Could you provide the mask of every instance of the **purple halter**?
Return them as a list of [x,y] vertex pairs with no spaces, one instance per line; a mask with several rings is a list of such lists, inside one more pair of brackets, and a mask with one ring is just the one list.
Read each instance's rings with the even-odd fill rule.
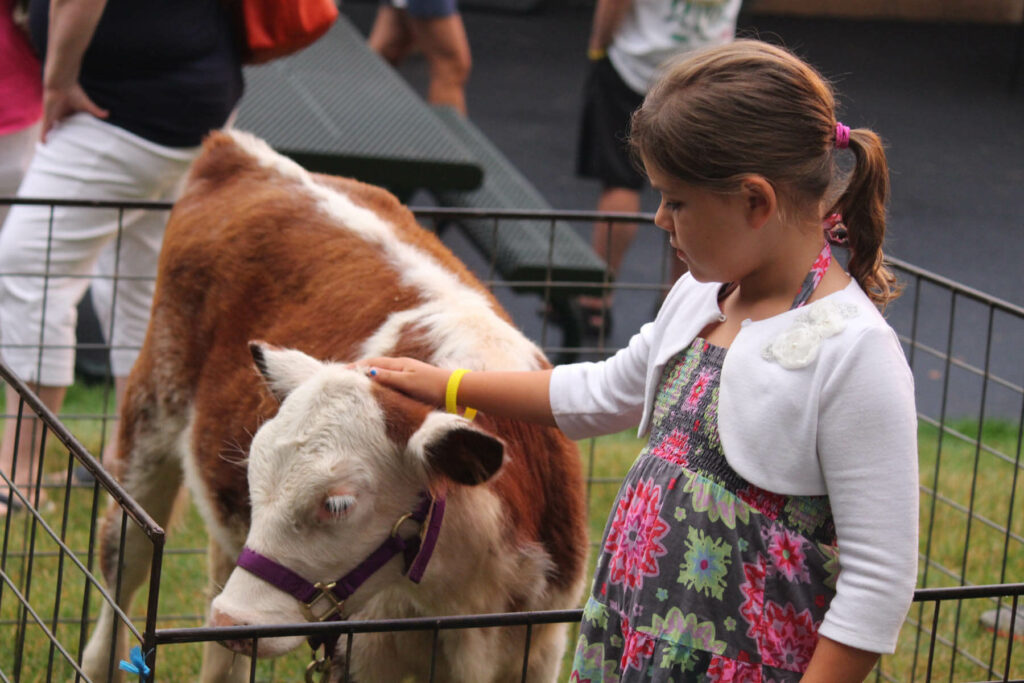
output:
[[[369,578],[395,556],[400,554],[404,555],[406,576],[415,583],[419,583],[433,552],[444,516],[445,499],[423,492],[420,504],[415,510],[400,517],[393,526],[388,538],[360,564],[342,577],[331,583],[318,582],[312,583],[285,566],[245,546],[235,564],[296,598],[301,603],[303,612],[308,621],[329,621],[342,620],[341,611],[346,600]],[[339,636],[335,635],[308,639],[314,651],[324,644],[326,659],[332,656]],[[406,539],[398,535],[399,527],[407,520],[419,522],[421,526],[419,535]],[[313,607],[322,600],[327,600],[329,611],[319,618],[314,616]]]

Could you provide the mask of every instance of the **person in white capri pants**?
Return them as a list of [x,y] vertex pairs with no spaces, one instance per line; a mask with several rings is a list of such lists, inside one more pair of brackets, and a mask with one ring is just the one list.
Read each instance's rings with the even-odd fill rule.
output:
[[[53,0],[31,0],[29,13],[31,38],[43,59],[43,115],[41,140],[19,190],[18,196],[119,201],[172,200],[205,134],[229,121],[243,88],[238,42],[225,3],[202,0]],[[56,412],[73,380],[77,304],[92,283],[94,306],[111,350],[111,365],[118,401],[146,330],[166,212],[15,205],[0,232],[0,324],[3,361],[36,391],[46,405]],[[28,422],[18,431],[9,419],[0,448],[0,468],[22,488],[34,477],[34,438]],[[2,491],[0,515],[20,503]],[[8,414],[17,409],[17,394],[7,388]],[[22,433],[17,454],[14,448],[15,431]]]

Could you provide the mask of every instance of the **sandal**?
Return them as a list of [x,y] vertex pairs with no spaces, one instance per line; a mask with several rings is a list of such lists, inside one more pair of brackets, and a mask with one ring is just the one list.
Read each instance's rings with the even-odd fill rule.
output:
[[603,304],[595,305],[578,300],[577,302],[581,315],[581,331],[584,339],[595,342],[601,339],[608,339],[612,333],[613,325],[612,310],[610,304]]
[[72,475],[73,483],[79,485],[88,486],[92,486],[96,481],[92,472],[83,465],[78,465],[73,468]]
[[0,505],[4,505],[6,507],[6,511],[4,514],[0,514],[0,518],[1,518],[12,512],[18,512],[24,509],[24,506],[18,498],[9,496],[8,493],[0,492]]

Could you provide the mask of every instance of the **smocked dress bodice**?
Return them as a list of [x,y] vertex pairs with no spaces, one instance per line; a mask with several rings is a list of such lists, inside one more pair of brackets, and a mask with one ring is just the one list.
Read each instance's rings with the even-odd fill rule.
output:
[[[838,568],[835,528],[827,496],[779,495],[750,484],[728,464],[718,430],[719,382],[727,350],[698,337],[665,365],[655,398],[648,441],[624,480],[612,508],[599,551],[593,586],[584,610],[571,681],[637,682],[728,681],[796,683],[809,662],[817,642],[817,631],[835,591]],[[827,245],[793,302],[793,309],[805,305],[828,267]]]
[[830,508],[826,496],[780,496],[753,486],[733,471],[723,454],[716,421],[718,379],[726,350],[697,339],[666,366],[658,394],[649,441],[623,482],[603,537],[592,592],[586,605],[575,657],[573,681],[798,681],[814,650],[817,629],[834,592],[838,563]]

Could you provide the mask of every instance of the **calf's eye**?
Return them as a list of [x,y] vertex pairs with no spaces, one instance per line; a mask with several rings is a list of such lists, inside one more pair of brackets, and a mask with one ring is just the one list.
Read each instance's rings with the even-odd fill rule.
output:
[[323,506],[323,512],[328,517],[334,519],[339,519],[345,516],[348,512],[355,504],[355,497],[350,495],[332,495],[324,499]]

